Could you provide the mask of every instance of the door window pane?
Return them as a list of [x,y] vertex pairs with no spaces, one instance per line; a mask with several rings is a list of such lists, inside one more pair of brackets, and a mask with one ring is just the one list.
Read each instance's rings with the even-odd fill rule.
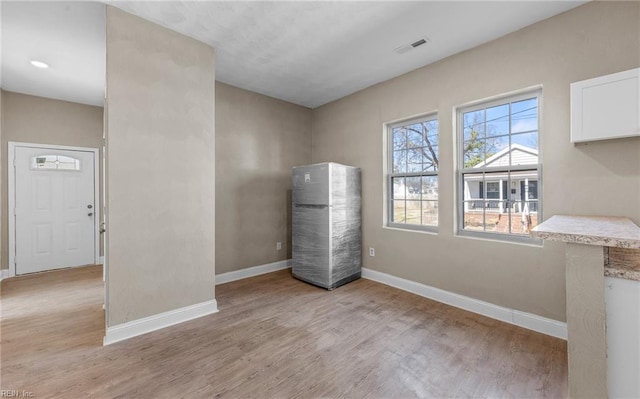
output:
[[33,170],[57,170],[80,171],[80,160],[75,158],[70,157],[61,155],[39,155],[41,156],[31,157],[31,163],[30,168]]

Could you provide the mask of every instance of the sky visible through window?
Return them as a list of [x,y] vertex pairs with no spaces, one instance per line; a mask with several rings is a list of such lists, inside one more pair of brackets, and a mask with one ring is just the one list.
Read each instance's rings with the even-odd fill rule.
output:
[[529,99],[499,105],[463,113],[463,134],[464,138],[463,145],[464,168],[472,168],[485,161],[493,155],[514,144],[518,144],[533,149],[538,150],[538,98],[534,97]]

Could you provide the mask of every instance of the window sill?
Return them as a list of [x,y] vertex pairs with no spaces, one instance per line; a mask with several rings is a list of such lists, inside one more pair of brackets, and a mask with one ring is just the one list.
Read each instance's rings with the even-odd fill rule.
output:
[[407,232],[420,233],[430,235],[438,235],[438,227],[416,226],[415,227],[401,224],[387,224],[383,225],[383,229]]
[[543,248],[543,240],[532,238],[528,236],[505,235],[471,231],[459,230],[455,233],[455,237],[460,238],[476,240],[496,242],[497,243],[512,244],[528,246],[538,248]]

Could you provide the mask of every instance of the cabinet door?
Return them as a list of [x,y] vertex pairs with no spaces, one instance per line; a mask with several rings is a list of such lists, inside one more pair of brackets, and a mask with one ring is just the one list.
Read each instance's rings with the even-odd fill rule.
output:
[[636,136],[640,136],[640,68],[608,75],[571,84],[571,139],[572,143]]
[[640,282],[605,276],[606,331],[607,349],[608,388],[609,398],[640,398],[640,342]]

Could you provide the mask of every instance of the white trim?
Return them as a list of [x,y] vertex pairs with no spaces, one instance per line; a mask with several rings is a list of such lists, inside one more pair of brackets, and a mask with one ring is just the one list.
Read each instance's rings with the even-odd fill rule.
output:
[[99,256],[98,259],[98,263],[96,264],[100,264],[104,265],[105,260],[105,256]]
[[0,272],[0,281],[1,281],[6,278],[10,277],[10,274],[8,269],[1,269]]
[[11,213],[15,206],[15,171],[14,167],[15,159],[15,147],[38,148],[56,150],[75,151],[88,152],[93,153],[94,167],[94,245],[94,263],[99,264],[100,233],[99,230],[101,214],[100,215],[99,164],[99,148],[68,146],[18,142],[8,141],[8,154],[7,158],[8,164],[8,230],[9,260],[9,277],[16,277],[15,258],[15,214]]
[[107,327],[103,342],[104,346],[108,345],[154,331],[177,324],[218,312],[216,299],[204,302],[161,313],[140,319],[131,321],[111,327]]
[[16,275],[15,260],[15,203],[15,170],[14,166],[15,158],[15,148],[16,144],[8,141],[7,171],[8,177],[8,189],[7,193],[8,199],[7,205],[8,229],[8,259],[9,277],[13,277]]
[[362,268],[362,277],[374,281],[400,289],[427,298],[459,308],[478,314],[531,330],[562,339],[567,340],[567,327],[566,323],[507,308],[447,291],[370,269]]
[[234,281],[256,276],[280,270],[290,268],[291,266],[291,259],[247,268],[225,273],[219,274],[215,276],[215,285],[223,284]]
[[101,214],[100,187],[100,153],[99,148],[93,148],[92,150],[94,154],[93,158],[94,160],[94,202],[93,206],[94,214],[94,257],[97,265],[100,261],[100,239],[101,241],[100,227],[102,215]]

